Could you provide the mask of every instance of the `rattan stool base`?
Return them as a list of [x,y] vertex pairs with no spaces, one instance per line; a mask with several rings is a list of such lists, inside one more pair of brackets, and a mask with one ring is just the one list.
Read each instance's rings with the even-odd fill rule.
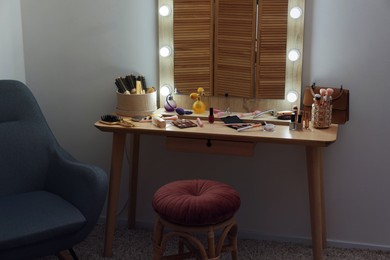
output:
[[[213,225],[201,226],[190,226],[178,225],[167,221],[158,216],[155,223],[153,239],[153,260],[170,259],[178,259],[195,258],[201,260],[209,260],[220,259],[221,252],[231,252],[231,256],[233,260],[238,260],[237,243],[237,234],[238,232],[235,217],[233,217],[224,222]],[[166,250],[167,243],[174,238],[178,238],[178,254],[164,255]],[[206,238],[207,242],[201,242],[202,235]]]

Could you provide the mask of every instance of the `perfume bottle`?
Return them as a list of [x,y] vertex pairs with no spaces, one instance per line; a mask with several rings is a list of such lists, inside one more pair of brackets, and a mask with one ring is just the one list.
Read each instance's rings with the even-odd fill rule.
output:
[[165,100],[164,107],[167,112],[174,112],[177,107],[176,101],[174,100],[172,95],[171,94],[167,95],[167,96]]
[[201,100],[201,96],[205,95],[204,94],[204,90],[202,87],[198,87],[200,88],[197,88],[197,92],[194,92],[190,94],[190,98],[194,100],[196,100],[193,104],[192,108],[194,112],[194,113],[198,114],[202,114],[205,112],[206,108],[206,107],[205,103]]
[[193,104],[192,108],[193,108],[194,113],[199,114],[200,114],[204,113],[206,109],[206,105],[205,104],[200,98],[200,96]]

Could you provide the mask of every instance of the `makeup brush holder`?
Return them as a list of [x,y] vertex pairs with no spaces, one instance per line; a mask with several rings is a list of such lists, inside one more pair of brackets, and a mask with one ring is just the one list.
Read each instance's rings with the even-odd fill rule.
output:
[[152,114],[157,108],[157,97],[156,92],[141,94],[124,94],[117,92],[117,102],[116,113],[121,116],[126,116],[130,117],[135,116],[146,116]]
[[326,102],[322,104],[318,104],[314,103],[312,106],[312,111],[311,116],[312,126],[315,128],[329,128],[331,124],[332,120],[332,106],[330,102]]

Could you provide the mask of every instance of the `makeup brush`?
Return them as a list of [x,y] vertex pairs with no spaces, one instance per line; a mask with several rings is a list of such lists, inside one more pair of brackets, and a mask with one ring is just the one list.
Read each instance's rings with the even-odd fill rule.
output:
[[247,130],[253,128],[262,126],[264,124],[258,123],[260,124],[255,124],[248,126],[240,128],[237,129],[237,132],[239,132]]
[[334,89],[330,88],[327,88],[326,90],[326,94],[328,97],[328,101],[331,102],[332,100],[332,96],[334,92]]
[[326,98],[326,93],[327,93],[326,89],[321,88],[319,92],[322,98],[321,100],[321,104],[323,104]]

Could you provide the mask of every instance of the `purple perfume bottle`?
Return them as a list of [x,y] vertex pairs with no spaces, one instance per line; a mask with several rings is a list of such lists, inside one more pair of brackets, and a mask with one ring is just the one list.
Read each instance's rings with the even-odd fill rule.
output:
[[169,94],[166,98],[165,100],[164,107],[167,112],[174,112],[177,107],[177,105],[171,94]]

